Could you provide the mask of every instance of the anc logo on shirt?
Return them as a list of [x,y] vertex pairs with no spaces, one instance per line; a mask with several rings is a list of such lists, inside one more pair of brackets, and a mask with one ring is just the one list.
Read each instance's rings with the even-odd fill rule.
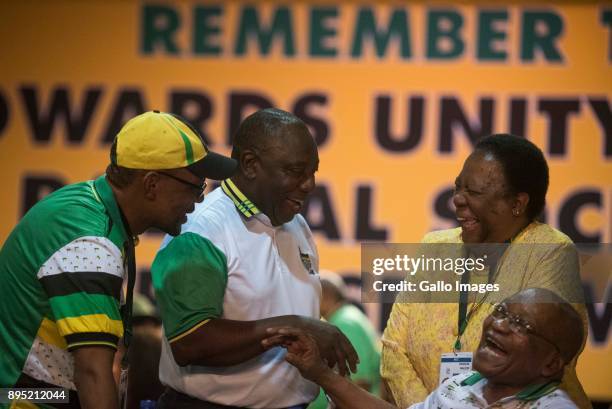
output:
[[303,253],[302,254],[301,249],[298,248],[300,256],[301,261],[304,267],[309,274],[314,275],[316,274],[312,268],[312,262],[309,254],[307,253]]

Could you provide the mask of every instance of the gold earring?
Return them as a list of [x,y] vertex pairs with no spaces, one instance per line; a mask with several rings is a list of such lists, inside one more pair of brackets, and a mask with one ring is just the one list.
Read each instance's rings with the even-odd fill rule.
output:
[[512,212],[514,216],[519,216],[520,212],[519,209],[515,208],[514,208]]

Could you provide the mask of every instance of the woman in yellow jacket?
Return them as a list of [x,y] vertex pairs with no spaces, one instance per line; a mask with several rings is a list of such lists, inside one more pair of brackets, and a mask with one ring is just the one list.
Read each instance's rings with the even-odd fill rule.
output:
[[[548,182],[548,166],[540,149],[525,139],[505,134],[486,137],[478,143],[474,151],[467,159],[455,182],[454,202],[459,228],[427,233],[422,243],[511,243],[497,263],[492,279],[502,291],[496,298],[507,296],[529,287],[548,288],[573,304],[583,319],[586,334],[587,324],[586,311],[583,304],[575,304],[583,298],[577,254],[570,239],[564,234],[547,225],[535,221],[544,208]],[[492,310],[492,298],[487,294],[474,303],[464,306],[461,318],[459,302],[442,304],[404,303],[399,298],[395,303],[382,339],[383,343],[381,373],[383,379],[399,407],[407,407],[422,400],[438,386],[441,354],[451,352],[455,348],[468,352],[475,350],[480,339],[482,322]],[[581,409],[591,406],[576,376],[575,361],[566,368],[561,386]]]

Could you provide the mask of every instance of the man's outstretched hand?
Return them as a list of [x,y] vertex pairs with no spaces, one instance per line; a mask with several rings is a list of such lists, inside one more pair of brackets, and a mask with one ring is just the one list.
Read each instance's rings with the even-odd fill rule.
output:
[[303,377],[312,381],[322,386],[339,409],[396,409],[398,408],[372,395],[355,384],[348,378],[338,375],[326,365],[320,352],[319,343],[311,333],[304,329],[291,327],[271,327],[266,330],[270,336],[262,341],[263,347],[267,349],[279,345],[287,349],[285,359],[299,370]]
[[322,321],[301,317],[294,327],[294,325],[279,327],[273,327],[268,329],[268,334],[275,334],[279,336],[268,337],[262,345],[267,349],[276,346],[282,346],[286,347],[287,340],[292,338],[287,335],[283,335],[277,332],[280,329],[287,330],[297,338],[296,331],[300,332],[304,335],[310,336],[318,348],[318,354],[327,364],[331,368],[337,367],[339,375],[344,376],[356,371],[357,365],[359,361],[358,355],[350,342],[342,332],[336,327],[328,323]]
[[303,377],[312,381],[316,381],[320,376],[331,370],[324,362],[316,342],[312,336],[300,329],[288,327],[282,327],[278,328],[270,328],[268,331],[271,336],[261,342],[267,348],[271,346],[281,345],[288,350],[285,359],[299,370]]

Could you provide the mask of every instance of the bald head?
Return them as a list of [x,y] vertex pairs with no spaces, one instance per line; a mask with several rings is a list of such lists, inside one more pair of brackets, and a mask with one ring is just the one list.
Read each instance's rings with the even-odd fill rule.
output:
[[320,273],[320,280],[324,298],[326,294],[331,297],[335,301],[341,301],[345,300],[346,296],[346,284],[341,276],[333,272],[326,270],[321,270]]
[[526,304],[528,309],[529,314],[523,318],[530,321],[535,327],[535,331],[543,335],[548,339],[553,340],[559,349],[563,360],[567,363],[573,359],[581,348],[584,336],[583,324],[582,320],[577,312],[570,304],[557,294],[549,290],[541,288],[531,288],[522,291],[508,298],[505,302],[507,304]]
[[342,277],[336,273],[326,270],[320,270],[320,279],[322,291],[322,296],[320,302],[320,311],[322,316],[329,320],[333,313],[339,308],[347,302],[346,291],[346,286]]
[[275,108],[268,108],[256,112],[248,117],[242,122],[233,138],[233,143],[232,158],[239,160],[241,152],[247,149],[264,150],[277,147],[280,144],[293,144],[299,142],[315,143],[307,127],[303,121],[291,113]]

